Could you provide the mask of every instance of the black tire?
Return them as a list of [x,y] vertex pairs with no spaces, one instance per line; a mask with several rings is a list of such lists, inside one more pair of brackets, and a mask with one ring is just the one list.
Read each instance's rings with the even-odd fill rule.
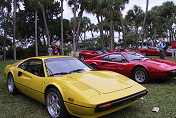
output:
[[82,54],[80,60],[83,61],[85,60],[85,56],[83,55]]
[[134,70],[132,75],[133,79],[134,80],[139,83],[145,83],[149,82],[149,77],[148,73],[146,69],[141,67],[139,67]]
[[142,52],[144,56],[147,56],[147,52],[145,51],[143,52]]
[[91,64],[90,67],[94,70],[99,70],[98,66],[94,64]]
[[7,85],[8,91],[12,94],[17,94],[18,92],[15,85],[13,75],[10,73],[8,76]]
[[67,110],[64,104],[64,102],[60,93],[56,88],[49,88],[51,89],[47,90],[46,95],[46,107],[48,112],[51,117],[52,118],[69,118],[70,116],[70,115]]

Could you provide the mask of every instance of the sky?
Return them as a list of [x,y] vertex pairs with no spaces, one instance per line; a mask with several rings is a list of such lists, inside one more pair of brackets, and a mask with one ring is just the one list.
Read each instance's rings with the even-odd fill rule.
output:
[[[146,0],[129,0],[129,3],[125,5],[125,8],[122,13],[123,13],[123,16],[125,16],[128,11],[129,10],[133,8],[135,4],[136,5],[139,6],[143,9],[144,13],[146,9]],[[73,13],[72,10],[68,5],[66,1],[64,1],[64,11],[63,16],[65,19],[69,19],[73,17]],[[153,7],[155,6],[159,6],[163,4],[163,3],[169,1],[173,1],[176,5],[176,0],[149,0],[149,6],[148,10],[149,10]],[[96,16],[91,15],[93,14],[89,14],[85,12],[84,11],[83,16],[89,17],[87,18],[90,18],[91,22],[92,23],[97,24],[97,21]],[[90,31],[87,35],[87,38],[90,38],[91,36]],[[100,34],[95,34],[98,35]]]
[[[129,0],[129,3],[125,5],[125,9],[123,11],[123,15],[125,16],[128,10],[133,8],[134,5],[140,6],[143,10],[145,13],[146,5],[146,0]],[[65,0],[64,2],[64,13],[63,17],[66,19],[69,19],[73,17],[72,9],[70,8],[66,2]],[[162,5],[162,3],[169,1],[173,1],[176,5],[176,0],[149,0],[149,11],[152,7]],[[91,22],[96,24],[97,22],[96,16],[91,15],[93,14],[88,14],[85,12],[84,11],[83,15],[90,18]]]

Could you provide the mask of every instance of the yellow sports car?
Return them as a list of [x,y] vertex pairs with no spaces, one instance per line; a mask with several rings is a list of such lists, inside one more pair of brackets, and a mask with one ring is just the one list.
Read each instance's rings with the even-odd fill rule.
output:
[[16,94],[18,91],[46,105],[49,115],[54,118],[67,118],[70,114],[75,116],[82,117],[97,117],[105,115],[121,109],[127,107],[132,104],[140,97],[147,94],[147,90],[142,86],[134,81],[120,74],[114,72],[108,71],[94,71],[82,62],[75,58],[67,56],[45,56],[41,57],[34,57],[23,60],[13,64],[7,65],[4,71],[5,77],[8,82],[8,91],[12,94]]

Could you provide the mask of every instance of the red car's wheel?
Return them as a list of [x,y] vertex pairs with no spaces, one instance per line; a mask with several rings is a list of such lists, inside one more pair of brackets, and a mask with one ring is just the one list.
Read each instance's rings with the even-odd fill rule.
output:
[[139,67],[140,68],[136,68],[133,72],[133,78],[136,82],[141,83],[147,83],[149,80],[149,76],[147,70],[143,68]]
[[94,64],[91,64],[90,67],[95,70],[99,70],[98,66]]

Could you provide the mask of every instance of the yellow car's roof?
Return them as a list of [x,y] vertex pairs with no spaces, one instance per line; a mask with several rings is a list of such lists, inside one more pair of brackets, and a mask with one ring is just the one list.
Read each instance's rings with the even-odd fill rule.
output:
[[73,57],[71,56],[64,56],[60,55],[62,56],[43,56],[33,57],[27,58],[30,59],[42,59],[55,58],[60,58]]

